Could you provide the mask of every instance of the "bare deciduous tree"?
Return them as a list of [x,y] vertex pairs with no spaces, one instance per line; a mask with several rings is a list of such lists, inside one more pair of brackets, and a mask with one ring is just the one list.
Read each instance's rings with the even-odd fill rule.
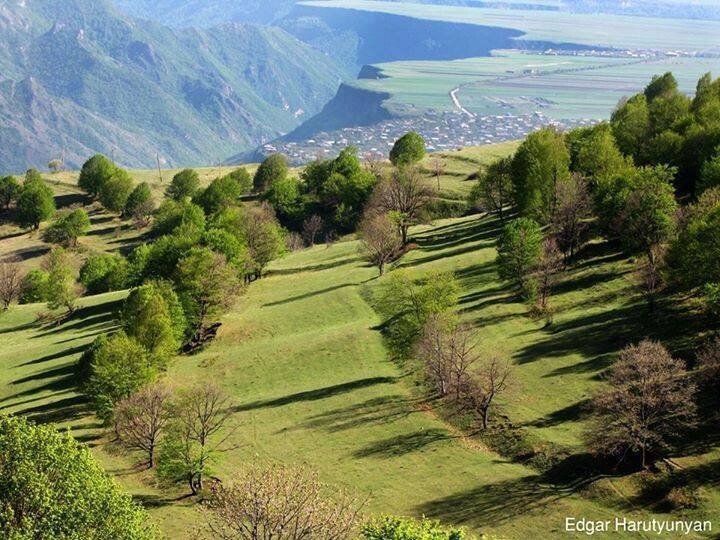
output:
[[254,467],[227,484],[215,486],[211,495],[205,502],[204,509],[207,520],[207,537],[220,540],[346,540],[354,538],[361,520],[362,505],[345,493],[331,489],[319,482],[316,475],[301,469],[293,469],[283,466],[273,466],[266,469]]
[[317,236],[324,226],[324,220],[318,215],[314,214],[305,220],[303,224],[303,236],[306,242],[310,246],[314,246],[316,241]]
[[671,439],[678,436],[694,424],[696,411],[694,400],[695,388],[686,371],[684,362],[674,358],[660,343],[646,340],[635,346],[630,346],[623,350],[609,374],[608,380],[610,388],[597,394],[593,399],[594,421],[587,437],[590,448],[598,454],[619,457],[622,461],[629,453],[639,454],[643,468],[649,467],[649,460],[668,450]]
[[440,154],[434,154],[432,161],[432,172],[436,179],[438,193],[441,189],[440,182],[440,177],[444,174],[445,170],[445,165]]
[[512,156],[494,161],[484,170],[479,173],[478,182],[471,192],[470,197],[471,204],[480,210],[495,213],[502,223],[505,219],[505,209],[513,203],[512,162]]
[[587,182],[582,176],[575,174],[568,181],[555,183],[555,209],[551,217],[551,229],[556,240],[559,248],[563,253],[566,262],[574,255],[581,245],[584,234],[588,227],[587,219],[591,211],[591,201]]
[[464,409],[473,413],[480,418],[483,429],[487,429],[490,409],[496,397],[507,389],[510,372],[510,367],[498,359],[494,358],[480,366],[473,376],[465,378],[462,383],[461,394],[461,405]]
[[650,311],[654,313],[656,305],[656,297],[665,287],[666,283],[665,279],[666,257],[666,247],[662,245],[655,245],[650,248],[652,256],[642,260],[638,264],[638,268],[636,273],[638,281],[646,298]]
[[168,427],[168,431],[158,465],[160,476],[177,481],[181,479],[186,481],[192,493],[196,494],[203,489],[205,477],[209,463],[217,453],[229,451],[239,447],[229,442],[235,431],[234,427],[228,425],[233,413],[229,397],[217,386],[211,383],[205,383],[196,385],[181,392],[179,398],[172,405],[172,421]]
[[358,229],[358,236],[361,242],[362,250],[368,261],[378,267],[380,276],[384,275],[385,266],[397,258],[402,250],[402,240],[395,225],[386,214],[371,214],[365,215]]
[[18,259],[13,259],[4,262],[0,262],[0,300],[2,303],[3,311],[7,310],[12,302],[18,299],[22,290],[23,274]]
[[559,274],[563,267],[562,255],[554,238],[546,238],[543,242],[543,251],[535,273],[537,286],[537,301],[536,308],[542,313],[549,313],[549,299]]
[[434,190],[427,185],[417,168],[411,167],[404,167],[394,170],[391,176],[382,180],[377,184],[370,201],[370,207],[374,212],[388,214],[395,223],[400,233],[403,245],[408,245],[408,231],[411,226],[420,222],[423,210],[435,195]]
[[156,383],[142,388],[136,393],[122,400],[116,405],[114,417],[117,433],[123,443],[130,447],[146,453],[148,458],[148,468],[153,468],[155,464],[155,452],[160,438],[169,420],[169,412],[168,407],[172,392],[160,383]]
[[379,179],[382,175],[384,171],[385,165],[382,159],[372,152],[369,152],[364,155],[363,164],[364,168],[375,176],[376,179]]

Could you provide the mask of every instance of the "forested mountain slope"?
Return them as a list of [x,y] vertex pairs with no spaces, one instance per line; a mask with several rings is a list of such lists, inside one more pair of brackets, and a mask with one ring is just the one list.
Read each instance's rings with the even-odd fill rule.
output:
[[333,95],[343,74],[335,62],[280,29],[233,23],[206,30],[187,29],[179,31],[124,16],[104,0],[40,0],[31,3],[13,0],[0,7],[0,169],[10,171],[45,165],[50,159],[64,157],[67,166],[78,166],[92,152],[104,152],[126,166],[153,166],[157,153],[168,165],[218,161],[243,147],[248,148],[296,126],[307,115],[316,111]]

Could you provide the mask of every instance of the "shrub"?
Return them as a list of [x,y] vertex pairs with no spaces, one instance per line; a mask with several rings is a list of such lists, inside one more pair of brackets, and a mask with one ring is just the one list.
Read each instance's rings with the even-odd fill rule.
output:
[[119,488],[118,484],[101,468],[85,445],[80,444],[67,433],[60,433],[54,425],[34,425],[20,417],[0,416],[0,517],[0,537],[17,540],[35,538],[60,539],[80,539],[151,540],[159,537],[141,506]]
[[23,280],[20,295],[20,304],[27,304],[45,302],[47,299],[47,292],[48,274],[41,270],[35,269],[29,271]]
[[170,185],[166,191],[166,195],[171,199],[179,202],[187,198],[192,198],[196,193],[200,185],[199,175],[195,170],[189,169],[184,169],[175,175],[172,180]]
[[392,164],[396,166],[405,166],[414,164],[422,160],[426,154],[426,148],[425,141],[417,132],[409,132],[396,141],[390,153],[389,157]]
[[106,180],[102,185],[100,189],[99,198],[102,205],[110,212],[121,213],[123,210],[133,189],[133,181],[127,171],[116,167],[111,177]]
[[470,540],[462,528],[446,527],[439,522],[426,519],[420,520],[391,516],[383,516],[368,523],[363,527],[361,539],[366,540]]
[[130,270],[130,266],[127,260],[118,254],[110,254],[104,253],[89,257],[80,270],[79,280],[86,287],[88,294],[100,294],[108,292],[122,290],[128,286]]
[[189,227],[193,227],[200,231],[204,230],[205,226],[205,215],[203,209],[186,199],[179,202],[172,200],[167,200],[162,203],[155,215],[155,220],[152,230],[155,235],[166,235],[171,234],[177,229],[182,226]]
[[289,168],[287,158],[281,154],[273,154],[266,158],[257,170],[253,180],[253,187],[255,191],[261,193],[266,191],[276,182],[284,179],[288,176]]
[[56,244],[65,247],[76,247],[78,237],[86,235],[90,228],[90,222],[87,213],[84,209],[76,209],[57,218],[43,233],[42,237],[45,242]]
[[21,189],[17,199],[17,222],[22,227],[31,227],[36,230],[40,228],[40,223],[49,219],[54,215],[56,207],[52,190],[46,184],[41,178],[28,182],[27,180]]

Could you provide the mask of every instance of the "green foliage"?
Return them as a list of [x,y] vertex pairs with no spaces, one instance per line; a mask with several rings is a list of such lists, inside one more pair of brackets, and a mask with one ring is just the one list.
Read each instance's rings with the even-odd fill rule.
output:
[[122,212],[126,204],[133,189],[133,181],[128,172],[123,169],[115,167],[111,176],[100,186],[99,199],[101,203],[108,211],[118,213]]
[[45,288],[45,292],[48,309],[55,310],[62,307],[71,313],[74,311],[74,305],[78,295],[75,286],[72,270],[67,253],[63,248],[54,248],[48,255],[43,264],[44,269],[47,273],[47,283]]
[[364,525],[361,539],[367,540],[470,540],[462,528],[444,527],[440,522],[426,519],[418,520],[409,518],[390,516],[381,516]]
[[517,285],[527,294],[530,275],[539,262],[542,255],[543,236],[541,227],[534,220],[527,218],[519,218],[507,224],[504,228],[501,236],[498,241],[497,256],[498,274],[502,279]]
[[198,173],[192,169],[184,169],[175,175],[172,180],[170,185],[166,191],[166,196],[171,199],[180,202],[187,198],[191,198],[195,196],[200,186],[200,181]]
[[596,193],[596,207],[607,234],[618,236],[629,253],[641,252],[649,254],[652,248],[663,243],[669,239],[674,229],[674,216],[678,208],[672,183],[676,170],[665,166],[635,168],[624,174],[599,184]]
[[678,90],[678,85],[677,81],[671,72],[667,72],[661,76],[654,76],[644,91],[644,95],[648,102],[652,102],[657,98],[665,97],[669,95],[676,94]]
[[111,421],[115,404],[155,378],[156,370],[153,359],[142,345],[121,331],[110,337],[103,336],[97,339],[92,348],[91,356],[80,360],[80,371],[88,373],[88,378],[82,388],[83,393],[87,395],[96,414],[106,423]]
[[720,283],[709,283],[704,286],[703,291],[705,296],[707,308],[709,312],[715,316],[720,316]]
[[243,188],[233,175],[226,175],[212,181],[208,187],[197,194],[194,200],[198,205],[202,207],[206,215],[212,215],[227,207],[238,205],[240,196],[243,194]]
[[[700,286],[709,283],[720,283],[720,267],[718,263],[720,259],[720,199],[707,202],[702,198],[696,206],[690,210],[690,216],[671,246],[668,258],[675,277],[680,283],[689,288]],[[707,198],[711,199],[712,191],[707,191]]]
[[483,211],[494,213],[502,220],[504,217],[504,211],[512,202],[512,192],[513,188],[512,177],[512,158],[508,157],[494,161],[485,170],[480,173],[477,183],[473,187],[469,196],[469,201],[472,206]]
[[100,294],[108,292],[122,290],[128,285],[130,269],[130,265],[127,260],[118,254],[103,253],[90,256],[80,269],[79,280],[85,287],[89,294]]
[[272,184],[266,195],[268,201],[279,214],[289,216],[295,214],[298,210],[300,195],[300,183],[297,179],[288,177]]
[[47,295],[48,273],[38,269],[33,269],[26,274],[22,282],[19,301],[20,304],[26,304],[37,303],[47,301]]
[[702,169],[701,179],[699,186],[699,192],[715,187],[720,187],[720,146],[716,151],[716,155],[711,159],[705,162]]
[[241,287],[237,272],[227,263],[225,256],[214,252],[208,248],[196,248],[191,249],[179,262],[175,275],[175,282],[186,315],[190,325],[195,332],[200,332],[211,318],[218,316],[233,303]]
[[289,172],[289,167],[287,159],[283,154],[273,154],[266,158],[257,170],[253,180],[253,189],[257,192],[262,193],[266,191],[275,183],[286,178]]
[[461,287],[454,275],[450,273],[434,273],[419,280],[414,280],[408,272],[392,272],[382,284],[375,296],[375,307],[385,321],[385,334],[392,352],[400,358],[406,358],[417,341],[427,320],[433,315],[447,313],[454,309],[458,304]]
[[128,198],[123,209],[123,214],[130,217],[137,216],[147,217],[151,215],[155,209],[154,203],[150,187],[147,182],[142,182],[135,187],[128,197]]
[[67,433],[59,433],[54,425],[34,425],[20,417],[0,416],[0,536],[10,540],[28,540],[42,538],[58,540],[152,540],[159,537],[141,506],[133,501],[97,463],[86,446],[78,443]]
[[235,235],[223,229],[215,228],[211,228],[203,235],[203,243],[213,251],[224,255],[228,263],[235,267],[239,271],[240,275],[245,275],[252,265],[252,262],[248,247]]
[[154,234],[159,235],[166,235],[171,234],[180,227],[191,227],[201,231],[205,229],[205,215],[203,209],[199,206],[193,203],[188,199],[184,199],[180,202],[170,199],[163,202],[155,214],[155,221],[152,229]]
[[35,169],[27,169],[24,180],[24,185],[29,185],[33,183],[43,183],[44,181],[42,176],[40,172]]
[[21,190],[21,186],[15,177],[11,176],[6,176],[4,177],[0,177],[0,205],[6,209],[8,209],[13,202],[17,200]]
[[78,237],[86,235],[89,230],[91,224],[87,212],[83,209],[77,209],[59,216],[43,233],[42,237],[45,242],[56,244],[65,247],[76,247]]
[[227,176],[234,180],[239,187],[241,195],[247,194],[252,190],[253,184],[253,179],[249,172],[243,166],[229,173]]
[[49,219],[55,214],[55,203],[52,190],[48,187],[42,179],[36,180],[26,181],[21,189],[17,199],[17,222],[22,227],[32,227],[37,230],[41,222]]
[[568,180],[570,176],[570,155],[563,139],[563,135],[552,128],[546,128],[530,134],[519,147],[513,159],[512,168],[512,177],[514,189],[514,199],[518,210],[524,215],[544,222],[548,221],[553,212],[556,189],[557,184]]
[[592,179],[599,181],[605,178],[609,178],[621,173],[632,166],[632,159],[624,156],[617,147],[611,126],[607,124],[601,124],[592,128],[582,128],[574,131],[567,135],[568,145],[571,152],[572,170]]
[[79,187],[93,197],[97,197],[100,193],[102,188],[115,173],[115,166],[109,159],[102,155],[97,154],[93,156],[85,162],[81,170],[78,182]]
[[417,163],[423,159],[426,154],[426,148],[425,141],[417,132],[409,132],[396,141],[390,152],[389,158],[392,164],[396,166],[405,166]]
[[183,340],[186,328],[186,321],[183,309],[176,294],[168,282],[160,281],[151,281],[131,291],[123,306],[119,317],[122,328],[129,337],[133,338],[148,351],[160,364],[164,364],[169,358],[176,354]]
[[148,278],[166,279],[172,276],[180,259],[186,255],[188,251],[200,241],[202,232],[192,226],[180,226],[174,234],[163,236],[153,242],[148,251],[138,252],[138,256],[132,264],[133,274],[142,277],[134,282],[139,283]]
[[650,114],[648,106],[647,99],[644,94],[640,94],[630,99],[613,113],[611,121],[615,138],[618,146],[623,154],[631,156],[637,161],[642,161],[644,143],[650,130]]

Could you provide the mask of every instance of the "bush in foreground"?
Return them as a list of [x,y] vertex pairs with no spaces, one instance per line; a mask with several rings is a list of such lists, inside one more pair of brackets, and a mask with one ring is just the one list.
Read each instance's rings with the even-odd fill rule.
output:
[[36,426],[24,419],[13,417],[0,417],[0,537],[15,540],[27,540],[41,538],[60,540],[78,539],[149,540],[159,537],[149,524],[146,513],[99,466],[86,448],[78,444],[70,435],[58,433],[54,426]]
[[372,521],[364,526],[362,532],[362,540],[472,540],[461,528],[445,527],[438,522],[426,519],[420,520],[391,516],[383,516]]

